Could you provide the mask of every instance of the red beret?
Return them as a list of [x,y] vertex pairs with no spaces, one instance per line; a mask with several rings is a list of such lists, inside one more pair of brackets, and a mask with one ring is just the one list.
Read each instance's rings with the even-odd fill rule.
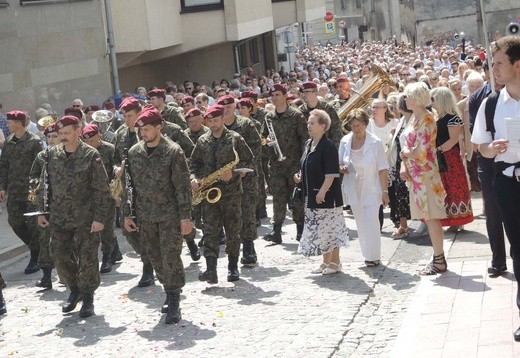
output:
[[222,105],[217,104],[212,106],[207,109],[204,115],[204,118],[208,119],[212,119],[223,115],[224,111],[224,109]]
[[343,77],[345,76],[337,78],[336,83],[343,83],[345,82],[350,83],[349,79],[347,78],[349,77]]
[[286,100],[291,101],[299,98],[294,94],[290,93],[292,94],[288,94],[286,98]]
[[188,119],[196,116],[200,116],[202,114],[200,110],[197,108],[192,108],[185,114],[185,118]]
[[137,119],[135,123],[135,127],[139,128],[148,125],[156,125],[161,123],[163,119],[162,118],[160,113],[157,109],[150,105],[148,105],[142,110]]
[[309,89],[317,89],[317,84],[315,82],[309,81],[308,82],[304,82],[301,87],[301,91]]
[[76,117],[81,120],[83,117],[83,113],[81,109],[76,107],[69,107],[64,110],[64,115],[69,116],[67,115],[72,115]]
[[108,110],[110,109],[114,109],[115,107],[114,103],[110,101],[107,101],[103,103],[103,108]]
[[9,120],[14,120],[25,121],[27,117],[25,113],[21,111],[15,110],[6,113],[6,118]]
[[101,107],[97,105],[90,105],[86,107],[84,111],[85,113],[99,111],[97,110],[101,110]]
[[270,90],[270,94],[274,93],[272,92],[281,91],[284,96],[287,92],[287,91],[286,87],[280,84],[274,84],[272,89]]
[[187,103],[191,103],[194,104],[194,98],[191,96],[184,96],[181,101],[181,105],[183,105]]
[[62,117],[56,122],[57,129],[60,129],[70,125],[78,125],[81,123],[80,122],[79,118],[73,115],[66,115]]
[[239,101],[238,105],[239,107],[246,106],[249,108],[253,108],[253,104],[250,98],[241,98]]
[[55,122],[50,124],[43,130],[44,135],[48,135],[50,133],[57,132],[56,122],[55,124]]
[[99,127],[95,124],[92,123],[87,125],[82,129],[81,134],[81,135],[84,139],[88,139],[93,137],[99,133]]
[[224,95],[219,98],[217,104],[220,105],[225,105],[234,104],[235,102],[235,100],[233,96],[229,95]]
[[152,97],[159,97],[165,99],[166,94],[164,89],[153,89],[147,93],[147,97],[151,98]]
[[242,92],[241,97],[244,98],[248,98],[257,99],[258,97],[258,93],[254,91],[248,91],[250,90]]
[[119,108],[120,111],[127,112],[136,109],[138,109],[140,105],[140,102],[136,99],[133,97],[128,97],[124,99]]

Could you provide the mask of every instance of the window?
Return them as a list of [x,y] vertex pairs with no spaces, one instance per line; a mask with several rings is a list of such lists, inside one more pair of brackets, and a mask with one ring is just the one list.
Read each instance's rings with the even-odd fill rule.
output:
[[22,6],[31,5],[51,4],[56,3],[68,3],[82,1],[90,1],[88,0],[21,0],[20,2]]
[[224,8],[223,0],[181,0],[181,13],[197,12],[204,11],[218,10]]

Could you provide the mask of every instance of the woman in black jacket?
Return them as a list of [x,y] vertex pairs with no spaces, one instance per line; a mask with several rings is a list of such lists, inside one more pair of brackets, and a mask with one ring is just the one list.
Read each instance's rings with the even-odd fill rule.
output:
[[310,114],[307,126],[310,138],[306,143],[301,160],[301,168],[299,173],[295,174],[295,182],[299,184],[301,192],[305,199],[305,225],[298,251],[305,256],[323,255],[323,263],[311,273],[332,274],[342,271],[339,256],[339,250],[341,246],[348,246],[348,232],[343,215],[342,208],[343,204],[340,179],[338,153],[333,143],[325,134],[330,127],[331,119],[324,110],[313,110]]

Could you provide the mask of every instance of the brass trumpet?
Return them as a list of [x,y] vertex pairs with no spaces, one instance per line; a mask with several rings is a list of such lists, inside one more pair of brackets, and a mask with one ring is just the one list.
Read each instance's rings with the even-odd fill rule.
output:
[[114,113],[108,110],[97,110],[92,115],[92,120],[98,125],[99,129],[102,139],[109,142],[113,142],[116,136],[112,128],[113,121],[114,117]]

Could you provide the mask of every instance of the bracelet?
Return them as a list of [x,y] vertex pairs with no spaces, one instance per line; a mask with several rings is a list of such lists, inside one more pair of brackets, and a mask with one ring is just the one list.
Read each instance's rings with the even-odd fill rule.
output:
[[388,193],[388,190],[383,190],[383,193]]

